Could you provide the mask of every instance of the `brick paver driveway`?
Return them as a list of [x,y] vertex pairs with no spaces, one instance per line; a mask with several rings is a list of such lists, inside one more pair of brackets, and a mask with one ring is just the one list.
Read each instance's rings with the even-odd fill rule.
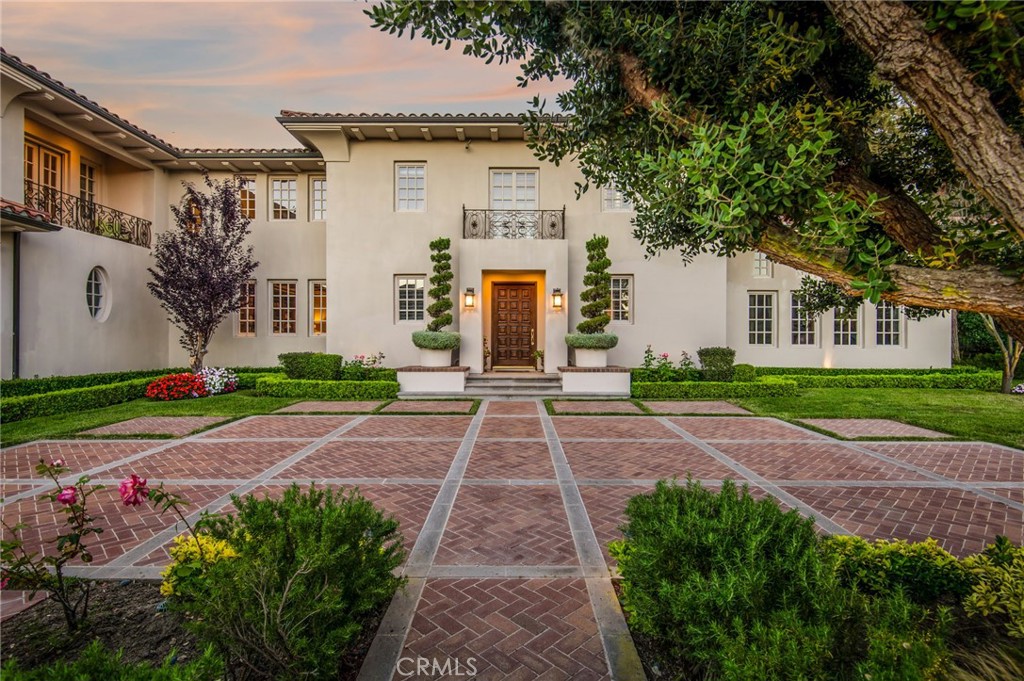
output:
[[[1019,543],[1024,537],[1024,452],[992,444],[940,442],[843,442],[773,419],[737,416],[548,416],[539,400],[485,400],[476,415],[282,415],[251,417],[183,439],[39,442],[3,450],[4,519],[32,525],[26,536],[32,549],[54,535],[59,513],[36,497],[43,490],[32,469],[39,458],[64,457],[80,473],[113,487],[129,471],[160,481],[194,501],[194,510],[225,508],[229,493],[276,493],[292,482],[360,488],[365,495],[401,521],[409,556],[404,569],[410,584],[394,600],[362,670],[361,680],[469,675],[482,679],[635,679],[643,676],[612,589],[607,543],[616,538],[627,498],[650,489],[658,478],[691,474],[711,486],[728,477],[747,482],[757,496],[769,495],[815,519],[822,531],[919,540],[932,535],[956,555],[977,551],[1000,533]],[[94,542],[95,562],[79,572],[96,577],[155,577],[167,560],[166,547],[178,531],[170,515],[160,516],[150,508],[123,508],[110,488],[102,493],[102,513],[111,529]]]

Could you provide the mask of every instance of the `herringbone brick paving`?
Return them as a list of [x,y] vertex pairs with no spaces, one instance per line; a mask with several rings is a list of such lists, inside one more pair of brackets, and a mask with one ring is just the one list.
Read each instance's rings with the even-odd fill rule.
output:
[[975,482],[1014,482],[1024,484],[1024,452],[1017,452],[985,443],[894,442],[863,444],[865,448],[956,480]]
[[139,417],[117,423],[82,431],[78,434],[93,435],[104,435],[117,434],[121,435],[140,434],[152,434],[187,435],[199,429],[204,428],[225,420],[224,417]]
[[317,439],[325,436],[334,430],[353,420],[354,416],[299,416],[256,416],[203,435],[205,437],[213,439],[226,438],[302,438]]
[[846,438],[873,437],[902,437],[935,438],[949,437],[947,434],[887,419],[801,419],[802,422],[829,431]]
[[391,403],[382,409],[380,413],[427,412],[437,412],[442,413],[447,412],[466,413],[472,408],[473,400],[400,400]]
[[305,401],[288,406],[278,410],[274,413],[330,412],[370,412],[384,403],[380,401]]
[[747,410],[727,402],[721,401],[643,401],[644,406],[657,414],[735,414],[742,415],[751,414]]
[[[182,480],[181,490],[196,512],[233,490],[217,480],[257,480],[256,494],[280,493],[284,485],[267,479],[269,469],[290,457],[298,458],[276,478],[320,480],[343,478],[385,479],[386,483],[361,485],[362,494],[398,517],[408,550],[418,539],[441,536],[431,566],[450,566],[461,578],[428,577],[403,651],[414,654],[479,655],[479,678],[608,678],[598,625],[587,596],[587,577],[532,579],[544,567],[582,571],[552,461],[556,451],[564,451],[570,472],[560,482],[593,481],[579,486],[586,518],[608,562],[607,542],[616,538],[627,498],[647,490],[646,486],[617,484],[618,480],[646,480],[689,472],[700,479],[742,478],[730,465],[742,465],[771,482],[782,481],[782,491],[849,531],[867,536],[917,539],[932,536],[953,553],[975,552],[1001,533],[1020,543],[1024,529],[1024,453],[990,445],[952,442],[843,443],[770,419],[717,416],[668,419],[705,444],[702,450],[650,416],[550,417],[562,450],[548,449],[538,400],[485,401],[475,442],[465,440],[472,416],[261,416],[180,441],[94,440],[28,444],[2,451],[3,495],[32,494],[34,489],[16,481],[33,478],[37,459],[65,458],[75,474],[99,466],[111,466],[95,477],[114,483],[94,497],[110,528],[92,542],[96,566],[125,563],[124,553],[173,526],[173,515],[158,516],[151,507],[123,508],[116,494],[116,479],[132,471],[156,480]],[[28,521],[30,546],[40,547],[56,533],[59,510],[37,498],[13,499],[2,506],[5,522]],[[460,450],[468,457],[448,519],[431,532],[422,532],[441,486],[388,481],[406,478],[439,480],[449,474]],[[167,564],[166,544],[133,562],[137,566]],[[933,473],[931,478],[868,454],[872,451]],[[334,440],[317,441],[357,417],[366,419]],[[514,579],[491,579],[497,569],[520,575]],[[119,461],[154,450],[128,465]],[[754,495],[767,496],[770,492],[752,484]],[[996,483],[1021,483],[1020,487],[992,487]]]
[[491,681],[505,680],[552,679],[596,680],[610,678],[584,579],[469,579],[447,580],[436,579],[427,581],[404,646],[402,658],[459,659],[464,667],[472,657],[477,672],[476,679]]
[[631,402],[622,400],[617,401],[611,400],[561,400],[551,402],[556,414],[571,413],[593,414],[610,413],[616,412],[621,413],[633,413],[640,414],[644,413],[641,409]]
[[715,446],[718,450],[762,476],[771,480],[928,480],[925,476],[907,469],[870,457],[842,445],[824,442],[811,444],[799,443],[780,443],[772,442],[753,445],[746,443],[720,443]]
[[577,563],[576,552],[558,487],[552,486],[464,486],[458,493],[435,559],[437,565],[564,565]]

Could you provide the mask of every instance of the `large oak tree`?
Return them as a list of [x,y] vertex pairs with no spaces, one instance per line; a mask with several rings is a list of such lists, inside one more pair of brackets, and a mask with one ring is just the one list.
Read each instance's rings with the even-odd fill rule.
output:
[[821,278],[845,294],[924,308],[970,310],[993,315],[1014,337],[1024,340],[1024,83],[1024,6],[1003,1],[906,3],[895,0],[800,2],[436,2],[392,0],[368,10],[376,26],[393,33],[417,35],[448,47],[461,41],[467,54],[501,62],[522,61],[522,82],[564,75],[572,85],[556,101],[566,116],[547,116],[544,102],[536,101],[526,120],[533,150],[540,159],[577,161],[589,185],[619,185],[637,205],[636,234],[652,250],[679,249],[686,260],[704,251],[724,255],[756,248],[775,260]]

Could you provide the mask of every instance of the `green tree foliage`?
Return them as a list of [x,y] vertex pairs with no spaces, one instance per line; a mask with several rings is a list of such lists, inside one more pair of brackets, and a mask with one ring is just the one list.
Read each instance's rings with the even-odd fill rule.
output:
[[451,268],[450,239],[446,238],[437,238],[429,244],[434,273],[430,278],[431,288],[428,294],[433,301],[427,308],[427,312],[431,319],[427,327],[428,331],[437,332],[452,324],[453,318],[450,311],[453,307],[453,303],[450,297],[451,289],[451,282],[454,276]]
[[580,293],[582,321],[577,324],[577,332],[584,334],[602,334],[610,321],[609,312],[611,304],[610,297],[610,284],[611,278],[607,271],[611,264],[606,252],[609,242],[608,237],[595,235],[586,244],[588,262],[583,282],[587,288]]
[[[556,103],[569,116],[548,115],[549,103],[536,100],[525,120],[534,153],[543,160],[575,159],[585,176],[580,193],[592,186],[618,185],[637,208],[634,233],[653,252],[676,248],[687,261],[703,253],[726,255],[755,249],[839,287],[844,294],[929,308],[975,310],[1000,317],[1013,335],[1024,338],[1024,211],[1016,208],[1024,198],[1024,149],[1020,142],[1024,96],[1024,6],[996,0],[966,4],[946,0],[931,3],[753,2],[435,2],[392,0],[367,10],[376,27],[401,35],[406,32],[487,60],[522,63],[521,83],[563,76],[571,83]],[[868,14],[901,29],[868,36]],[[972,107],[978,115],[956,116],[949,112]]]

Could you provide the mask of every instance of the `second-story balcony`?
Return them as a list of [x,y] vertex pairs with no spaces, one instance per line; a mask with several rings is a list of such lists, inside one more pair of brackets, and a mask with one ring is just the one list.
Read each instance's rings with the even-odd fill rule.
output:
[[468,209],[463,205],[463,237],[467,239],[565,239],[565,208],[558,210],[514,210]]
[[25,180],[25,205],[38,210],[48,213],[53,223],[66,227],[110,238],[148,248],[151,244],[152,222],[81,198],[31,181]]

